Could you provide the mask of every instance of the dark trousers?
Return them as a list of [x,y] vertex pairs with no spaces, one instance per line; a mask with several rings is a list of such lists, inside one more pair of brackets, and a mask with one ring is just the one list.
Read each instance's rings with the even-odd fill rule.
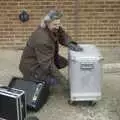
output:
[[54,62],[57,68],[60,69],[65,68],[68,64],[68,63],[67,59],[59,55],[55,57]]

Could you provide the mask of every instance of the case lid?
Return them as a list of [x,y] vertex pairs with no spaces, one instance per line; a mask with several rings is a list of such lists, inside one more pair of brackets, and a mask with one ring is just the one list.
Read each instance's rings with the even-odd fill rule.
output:
[[13,88],[10,88],[6,86],[2,86],[1,88],[0,86],[0,94],[3,93],[8,94],[12,96],[18,96],[18,97],[26,93],[22,90],[17,89]]
[[83,51],[75,51],[69,50],[70,59],[77,60],[84,60],[82,59],[91,60],[98,60],[103,59],[103,58],[99,50],[95,45],[91,44],[79,44],[79,46],[83,48]]

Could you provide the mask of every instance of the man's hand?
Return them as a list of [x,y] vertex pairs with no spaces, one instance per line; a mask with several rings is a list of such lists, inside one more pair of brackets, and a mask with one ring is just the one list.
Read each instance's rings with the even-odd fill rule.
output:
[[72,41],[68,44],[68,48],[74,51],[83,51],[83,48],[79,46],[78,46],[77,42],[73,41]]

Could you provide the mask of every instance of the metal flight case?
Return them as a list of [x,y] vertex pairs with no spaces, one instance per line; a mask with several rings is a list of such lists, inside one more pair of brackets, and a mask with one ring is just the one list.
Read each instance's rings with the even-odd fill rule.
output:
[[96,103],[97,101],[101,99],[101,89],[102,71],[102,62],[103,58],[99,50],[95,45],[89,44],[79,44],[79,46],[83,48],[83,51],[74,51],[69,49],[68,55],[69,63],[68,71],[69,75],[69,84],[70,88],[69,97],[70,97],[68,102],[70,103],[68,104],[72,104],[77,101],[87,101],[91,103],[92,104]]

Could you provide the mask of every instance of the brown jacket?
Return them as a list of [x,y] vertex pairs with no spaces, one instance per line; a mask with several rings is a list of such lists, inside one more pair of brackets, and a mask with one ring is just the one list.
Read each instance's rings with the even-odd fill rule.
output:
[[20,63],[19,68],[22,73],[23,73],[24,77],[29,76],[27,77],[31,76],[36,77],[34,78],[43,80],[47,78],[50,75],[54,77],[58,76],[57,75],[56,74],[57,71],[57,74],[59,73],[57,68],[56,67],[54,63],[54,59],[57,54],[58,56],[58,45],[59,43],[66,46],[68,45],[68,42],[70,38],[68,36],[63,30],[64,29],[60,28],[58,33],[57,34],[53,34],[53,33],[48,30],[50,29],[38,27],[38,29],[34,32],[33,33],[27,43],[24,49],[23,54],[22,54]]

